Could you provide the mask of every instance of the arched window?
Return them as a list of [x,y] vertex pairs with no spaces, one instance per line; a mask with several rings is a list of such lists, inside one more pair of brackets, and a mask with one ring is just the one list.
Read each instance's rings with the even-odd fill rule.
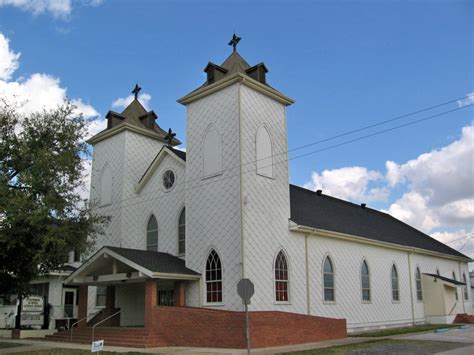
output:
[[417,299],[418,301],[422,301],[423,299],[422,290],[421,273],[419,268],[417,266],[416,271],[415,277],[416,285]]
[[289,300],[288,295],[289,284],[288,265],[286,257],[283,251],[280,251],[277,256],[275,262],[275,298],[277,302],[286,302]]
[[469,298],[468,291],[468,285],[466,275],[467,274],[463,273],[463,281],[465,284],[464,288],[463,286],[464,295],[464,299],[466,302]]
[[327,256],[324,262],[323,269],[324,296],[324,301],[329,302],[334,302],[335,300],[335,293],[334,274],[334,270],[332,262],[329,256]]
[[202,151],[203,155],[203,177],[208,177],[220,174],[222,173],[222,139],[220,134],[215,126],[212,123],[207,129],[203,142],[203,147]]
[[[456,286],[455,291],[455,298],[457,302],[459,297],[458,295],[458,291]],[[452,275],[453,280],[457,281],[456,275],[454,271],[453,270]]]
[[273,177],[273,157],[272,144],[270,136],[268,131],[265,126],[261,126],[257,131],[256,138],[256,160],[257,174],[269,177]]
[[395,263],[392,267],[391,274],[392,295],[392,300],[394,301],[398,301],[400,300],[399,293],[399,282],[397,269],[395,265]]
[[364,260],[361,267],[361,279],[362,299],[364,301],[371,301],[370,278],[368,264],[367,264],[366,260]]
[[151,215],[148,221],[147,226],[146,238],[147,246],[147,250],[154,251],[158,251],[158,224],[156,219],[154,215]]
[[100,187],[100,205],[102,206],[111,204],[112,200],[112,175],[110,167],[106,164],[103,171],[101,176]]
[[178,254],[183,255],[185,254],[185,208],[183,208],[179,218],[178,225]]
[[206,263],[206,303],[217,303],[222,302],[222,269],[221,262],[219,256],[215,250],[211,250]]

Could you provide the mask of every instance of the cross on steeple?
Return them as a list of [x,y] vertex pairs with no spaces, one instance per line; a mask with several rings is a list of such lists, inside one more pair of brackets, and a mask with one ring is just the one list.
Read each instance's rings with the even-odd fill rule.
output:
[[133,95],[134,93],[135,100],[137,100],[138,94],[139,93],[141,89],[138,85],[137,83],[132,91]]
[[169,128],[168,132],[164,139],[167,140],[168,146],[171,146],[171,144],[173,140],[176,135],[177,134],[173,132],[171,128]]
[[234,33],[232,38],[230,42],[227,44],[233,47],[233,52],[237,51],[236,50],[237,45],[241,39],[241,37],[239,37]]

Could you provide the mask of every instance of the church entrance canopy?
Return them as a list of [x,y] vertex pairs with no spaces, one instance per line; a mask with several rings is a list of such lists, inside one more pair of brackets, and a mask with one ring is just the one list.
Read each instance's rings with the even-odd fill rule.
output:
[[65,283],[69,285],[80,285],[97,286],[118,284],[139,282],[143,282],[147,279],[196,280],[200,279],[200,274],[186,267],[184,260],[169,254],[160,252],[105,246],[99,250],[66,279]]

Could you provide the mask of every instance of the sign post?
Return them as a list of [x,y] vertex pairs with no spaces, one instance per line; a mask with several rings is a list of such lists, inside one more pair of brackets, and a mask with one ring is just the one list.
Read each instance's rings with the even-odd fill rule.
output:
[[237,285],[237,294],[241,297],[244,304],[246,317],[246,336],[247,350],[247,354],[250,354],[250,338],[249,323],[248,308],[248,304],[250,304],[250,300],[254,293],[254,284],[248,279],[244,278],[239,281]]

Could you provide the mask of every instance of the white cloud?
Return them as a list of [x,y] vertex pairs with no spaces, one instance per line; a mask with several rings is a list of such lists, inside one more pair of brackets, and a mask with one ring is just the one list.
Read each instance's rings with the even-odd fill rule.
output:
[[340,198],[361,202],[368,201],[385,201],[388,197],[388,189],[381,187],[369,188],[369,183],[383,179],[383,175],[379,172],[362,167],[354,166],[356,167],[346,167],[338,169],[328,170],[324,170],[320,175],[316,172],[312,172],[311,181],[303,185],[307,188],[314,190],[321,189],[326,194]]
[[14,71],[19,67],[19,61],[20,53],[16,53],[9,48],[9,41],[4,35],[0,33],[0,80],[9,80]]
[[467,94],[465,98],[457,101],[457,103],[459,107],[463,107],[469,105],[474,104],[474,92]]
[[72,4],[71,0],[0,0],[0,6],[12,6],[20,8],[22,10],[30,12],[35,15],[38,15],[46,13],[51,13],[55,17],[59,18],[60,17],[65,18],[71,13],[72,9]]
[[[116,109],[120,109],[122,110],[128,106],[134,99],[134,95],[130,95],[124,98],[119,98],[115,100],[112,104],[112,107]],[[149,102],[151,99],[151,95],[147,94],[148,93],[144,93],[140,95],[139,94],[138,99],[143,106],[148,110],[149,110]]]
[[390,188],[403,183],[409,190],[401,198],[389,207],[389,212],[395,216],[418,228],[428,232],[434,228],[442,226],[453,226],[472,225],[474,218],[474,126],[463,127],[462,134],[460,139],[440,149],[435,150],[429,153],[422,154],[418,157],[403,164],[399,164],[390,161],[386,162],[387,176]]
[[[461,229],[460,230],[450,231],[436,232],[431,234],[432,237],[446,244],[452,248],[457,250],[466,255],[474,259],[474,229],[471,230]],[[470,269],[473,270],[474,266],[472,263]]]

